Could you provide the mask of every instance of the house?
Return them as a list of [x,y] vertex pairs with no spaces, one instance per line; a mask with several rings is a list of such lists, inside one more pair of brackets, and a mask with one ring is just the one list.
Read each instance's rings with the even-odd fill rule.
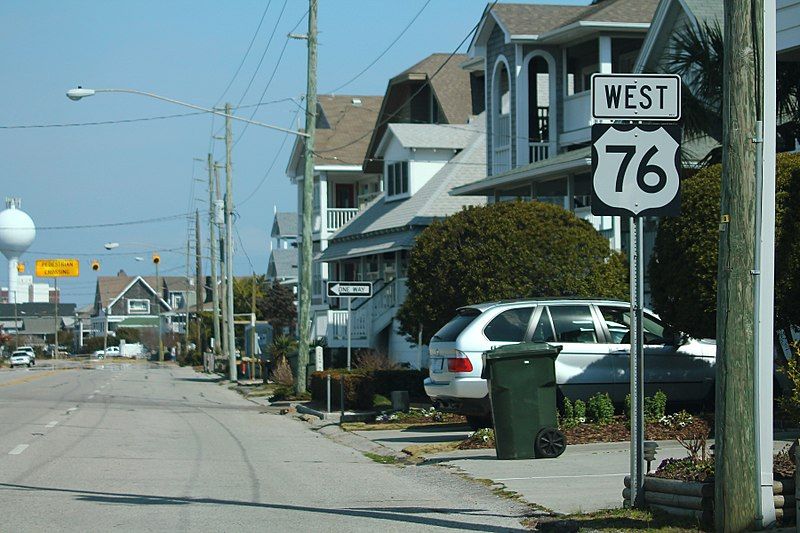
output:
[[298,252],[297,248],[298,236],[298,213],[280,212],[275,211],[273,223],[271,231],[270,254],[267,270],[266,279],[270,282],[276,281],[281,284],[290,286],[297,296],[298,272]]
[[[591,119],[590,104],[591,74],[633,71],[659,0],[603,0],[590,6],[576,6],[533,4],[497,4],[485,10],[469,49],[470,60],[464,67],[485,70],[487,166],[487,176],[456,188],[450,193],[457,196],[483,195],[491,202],[537,200],[562,206],[589,222],[608,239],[612,249],[627,250],[627,218],[591,215]],[[654,220],[645,223],[645,246],[652,247],[656,226]]]
[[[362,166],[368,143],[382,103],[382,98],[375,96],[340,96],[320,95],[317,107],[314,172],[312,227],[312,250],[315,257],[325,249],[332,234],[355,216],[361,208],[380,193],[381,182],[377,174],[366,172]],[[323,334],[327,326],[327,305],[324,288],[328,276],[327,267],[315,260],[312,266],[311,313],[313,317],[312,328],[316,336]],[[302,228],[302,204],[304,173],[304,140],[299,136],[295,142],[285,173],[297,187],[299,216],[295,233]],[[290,226],[288,220],[280,220],[279,232]],[[291,267],[291,260],[284,255],[284,265]],[[301,263],[299,255],[296,264],[300,269]]]
[[156,276],[130,276],[121,270],[116,276],[100,276],[97,280],[95,297],[91,319],[91,323],[94,336],[102,336],[106,324],[111,335],[118,328],[158,329],[160,322],[162,331],[180,333],[184,331],[184,317],[174,314],[173,310],[195,305],[196,298],[194,280],[179,276],[161,276],[157,283]]
[[[405,299],[409,252],[419,234],[434,221],[455,213],[468,206],[485,204],[484,197],[453,197],[448,194],[452,188],[485,175],[485,122],[482,115],[463,125],[411,124],[389,124],[375,150],[376,159],[383,161],[383,193],[362,212],[337,232],[318,259],[327,263],[332,279],[373,281],[374,285],[372,298],[355,300],[351,316],[351,343],[354,348],[368,348],[386,354],[395,362],[417,368],[427,366],[427,350],[398,334],[397,311]],[[343,301],[332,298],[328,318],[327,338],[329,348],[346,347],[348,315]]]
[[[45,345],[47,335],[52,336],[56,329],[55,313],[57,306],[53,303],[21,303],[13,304],[1,303],[0,308],[0,330],[7,334],[19,337],[20,344]],[[58,303],[58,325],[59,331],[72,327],[76,310],[76,304]]]

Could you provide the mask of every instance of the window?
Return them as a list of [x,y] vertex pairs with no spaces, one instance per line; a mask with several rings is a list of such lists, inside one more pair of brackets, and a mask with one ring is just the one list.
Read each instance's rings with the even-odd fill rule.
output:
[[150,301],[146,299],[129,299],[127,302],[128,314],[150,314]]
[[611,38],[612,65],[612,71],[616,73],[629,73],[634,72],[635,63],[644,40],[637,38]]
[[587,173],[574,176],[573,181],[573,207],[577,209],[591,206],[592,182],[591,175]]
[[500,190],[496,192],[496,202],[503,202],[520,200],[523,201],[531,201],[531,186],[529,185],[511,189]]
[[524,338],[533,309],[531,306],[526,308],[513,309],[502,312],[488,323],[484,330],[485,337],[492,341],[515,342],[522,342]]
[[444,326],[432,337],[431,341],[448,342],[453,342],[481,312],[473,308],[465,308],[459,310],[457,315],[449,322]]
[[591,74],[599,72],[599,41],[595,39],[570,47],[566,49],[567,76],[566,83],[566,94],[571,95],[590,90],[591,84]]
[[589,306],[585,305],[567,305],[563,306],[550,306],[549,310],[551,315],[555,332],[557,342],[588,343],[597,343],[597,338],[594,323]]
[[[630,309],[626,307],[620,307],[600,306],[599,308],[611,336],[610,342],[614,344],[630,344]],[[659,345],[666,344],[664,337],[664,326],[659,319],[648,313],[643,313],[643,332],[645,345]]]
[[535,200],[542,202],[549,203],[563,207],[568,209],[568,204],[565,203],[567,199],[567,178],[562,178],[535,184]]
[[547,308],[543,308],[541,315],[532,335],[531,342],[554,342],[555,340],[549,313]]
[[392,196],[403,195],[409,193],[409,186],[408,163],[404,161],[387,164],[387,188],[386,186],[388,196]]

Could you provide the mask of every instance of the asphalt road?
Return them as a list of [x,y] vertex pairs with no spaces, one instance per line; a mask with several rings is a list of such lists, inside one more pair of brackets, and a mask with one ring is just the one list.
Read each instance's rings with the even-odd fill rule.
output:
[[519,519],[524,509],[516,503],[496,497],[486,488],[434,466],[405,468],[379,464],[308,429],[304,423],[267,413],[237,394],[187,369],[152,367],[146,364],[102,364],[93,369],[0,371],[0,529],[6,531],[246,531],[253,530],[284,531],[497,531],[520,530]]

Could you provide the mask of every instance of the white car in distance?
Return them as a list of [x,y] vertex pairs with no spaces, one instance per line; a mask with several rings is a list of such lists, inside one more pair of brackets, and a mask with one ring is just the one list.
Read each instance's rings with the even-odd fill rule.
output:
[[22,366],[31,367],[33,364],[33,360],[31,356],[28,352],[24,351],[16,351],[11,354],[10,360],[10,364],[11,368]]

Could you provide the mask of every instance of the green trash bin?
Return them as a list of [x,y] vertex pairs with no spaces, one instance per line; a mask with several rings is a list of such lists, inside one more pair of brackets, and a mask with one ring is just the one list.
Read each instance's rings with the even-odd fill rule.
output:
[[558,428],[556,398],[555,360],[562,348],[544,343],[522,343],[502,347],[486,352],[483,376],[488,382],[490,399],[495,431],[495,446],[498,459],[554,458],[560,456],[566,446],[565,436]]

